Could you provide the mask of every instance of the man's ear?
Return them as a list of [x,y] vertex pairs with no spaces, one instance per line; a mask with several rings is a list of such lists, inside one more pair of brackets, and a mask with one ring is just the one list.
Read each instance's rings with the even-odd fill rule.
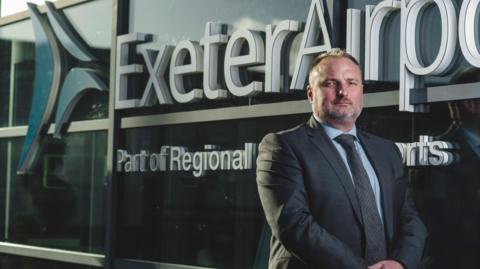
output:
[[307,97],[310,102],[314,101],[313,100],[313,90],[311,86],[309,85],[307,85]]

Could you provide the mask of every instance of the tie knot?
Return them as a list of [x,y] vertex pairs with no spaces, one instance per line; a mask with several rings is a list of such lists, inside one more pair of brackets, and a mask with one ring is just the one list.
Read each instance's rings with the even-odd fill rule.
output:
[[354,145],[354,141],[355,137],[353,135],[349,134],[342,134],[334,138],[336,142],[337,141],[343,147],[347,149],[351,149],[355,147]]

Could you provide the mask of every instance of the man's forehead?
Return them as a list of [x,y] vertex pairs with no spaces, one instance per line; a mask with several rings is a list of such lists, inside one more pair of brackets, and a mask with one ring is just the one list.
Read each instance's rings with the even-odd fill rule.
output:
[[[309,84],[313,85],[319,83],[320,83],[329,77],[331,77],[342,74],[343,75],[347,74],[350,78],[348,79],[362,80],[362,74],[359,66],[346,57],[334,56],[323,59],[312,68],[309,74]],[[331,61],[339,60],[343,62],[337,64],[343,67],[341,68],[335,69],[335,73]]]
[[[339,66],[350,67],[353,69],[360,71],[360,69],[358,65],[348,58],[346,57],[336,56],[332,56],[324,59],[317,64],[313,69],[322,70],[322,71],[326,69],[328,68],[326,67],[333,67],[331,63],[336,61],[338,65],[335,66]],[[342,63],[338,63],[339,62],[341,62]]]
[[[318,63],[310,72],[310,76],[317,76],[334,75],[340,73],[338,72],[345,73],[349,73],[353,76],[357,76],[361,77],[361,70],[357,65],[347,58],[341,57],[334,57],[338,59],[334,59],[325,59]],[[337,65],[332,65],[331,61],[340,60],[343,62]]]

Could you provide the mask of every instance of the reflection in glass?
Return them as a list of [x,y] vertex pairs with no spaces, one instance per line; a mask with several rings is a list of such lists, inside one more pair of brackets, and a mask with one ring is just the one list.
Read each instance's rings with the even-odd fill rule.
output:
[[[31,20],[24,20],[0,27],[0,95],[0,127],[27,125],[32,101],[35,71],[35,40]],[[89,45],[95,52],[96,60],[91,62],[78,61],[62,48],[62,56],[66,64],[65,70],[75,67],[94,69],[99,72],[101,78],[107,85],[109,70],[110,47],[105,45],[111,43],[111,37],[110,33],[111,25],[110,13],[111,1],[94,1],[87,4],[67,8],[59,12],[69,14],[68,19],[75,27],[74,31],[85,32],[85,27],[90,27],[87,32],[89,36],[81,36],[89,41]],[[108,115],[108,93],[100,93],[96,92],[87,94],[80,99],[71,117],[73,121],[106,118]],[[93,20],[89,20],[87,25],[74,22],[82,19],[83,14],[92,9],[103,14],[110,14],[103,16],[98,16]],[[102,31],[97,27],[91,27],[92,23],[101,24]]]
[[2,160],[0,163],[0,224],[0,240],[4,241],[7,236],[8,232],[6,228],[8,225],[8,214],[6,209],[9,198],[8,199],[9,193],[9,184],[10,184],[8,176],[3,175],[9,174],[8,165],[10,159],[9,148],[11,146],[11,142],[6,139],[0,139],[0,160]]
[[[275,25],[284,20],[295,20],[304,22],[307,18],[311,0],[299,0],[295,1],[287,0],[268,1],[258,0],[233,1],[215,0],[196,1],[186,0],[137,0],[130,3],[130,11],[129,32],[150,33],[154,35],[153,41],[137,45],[137,56],[134,60],[143,63],[141,50],[146,48],[158,50],[162,45],[175,46],[184,40],[199,41],[205,36],[208,22],[217,22],[230,25],[231,34],[236,31],[246,29],[265,32],[268,24]],[[254,96],[238,98],[229,98],[214,101],[204,97],[199,102],[164,106],[155,105],[132,113],[155,114],[182,111],[188,111],[218,107],[227,107],[305,99],[305,91],[289,91],[288,94],[276,92]],[[280,76],[284,79],[282,87],[286,88],[290,85],[286,81],[293,75],[302,35],[300,32],[284,41],[284,50],[281,54],[286,54],[282,63],[286,67]],[[241,82],[245,85],[254,81],[265,82],[265,65],[259,65],[240,68]],[[133,85],[128,94],[140,99],[148,81],[148,73],[129,78]],[[219,89],[228,89],[224,76],[224,58],[227,44],[222,44],[219,48],[217,63]],[[184,83],[190,83],[187,89],[202,87],[202,73],[184,76]],[[248,52],[248,46],[243,44],[241,54]],[[168,83],[168,71],[166,71],[166,79]],[[263,47],[265,47],[265,37],[263,40]]]
[[12,56],[12,65],[10,71],[10,75],[13,81],[12,88],[13,96],[13,102],[10,106],[13,108],[12,117],[12,125],[27,125],[29,116],[31,99],[32,99],[34,75],[35,73],[34,68],[35,64],[34,59],[35,49],[33,43],[25,42],[20,42],[14,41],[12,44],[11,58]]
[[[0,9],[1,13],[1,17],[11,15],[22,11],[26,11],[27,9],[27,2],[31,2],[39,4],[44,4],[45,0],[2,0],[0,4]],[[52,2],[58,0],[51,0]]]
[[[254,169],[240,170],[207,171],[203,176],[195,177],[191,171],[144,172],[121,174],[118,178],[121,188],[119,200],[119,221],[118,235],[120,256],[125,258],[144,259],[172,263],[219,268],[265,268],[268,257],[270,236],[260,204],[256,185]],[[161,147],[166,145],[187,147],[189,151],[204,151],[204,145],[216,145],[221,150],[243,149],[245,142],[258,143],[265,133],[293,126],[304,121],[308,115],[284,116],[280,122],[275,118],[254,119],[168,126],[164,127],[133,129],[125,131],[125,149],[131,153],[137,153],[141,151],[160,152]]]
[[[264,31],[267,24],[274,24],[284,20],[291,20],[306,21],[311,0],[302,0],[298,1],[282,0],[271,1],[255,0],[234,1],[214,0],[195,1],[187,0],[137,0],[131,2],[130,23],[130,27],[129,32],[138,32],[151,33],[158,36],[158,42],[164,44],[175,45],[182,40],[195,40],[199,41],[205,33],[205,23],[211,21],[216,21],[229,24],[233,26],[235,31],[241,29],[259,30]],[[174,14],[182,14],[178,17]]]
[[6,167],[1,171],[0,178],[2,182],[6,182],[5,189],[1,192],[6,193],[5,199],[0,201],[0,205],[6,209],[5,220],[1,225],[4,231],[4,241],[39,246],[89,252],[103,253],[104,227],[104,206],[105,150],[106,133],[102,132],[70,134],[61,140],[48,138],[39,154],[40,158],[33,170],[33,174],[22,176],[16,175],[16,166],[23,139],[1,141],[11,149],[1,153],[3,160],[8,159],[10,167]]
[[[431,113],[430,120],[435,122],[448,121],[450,126],[438,134],[437,139],[449,142],[456,146],[455,154],[456,160],[452,165],[441,167],[429,167],[418,172],[418,179],[423,182],[417,186],[419,193],[422,212],[430,234],[427,243],[425,262],[426,268],[444,269],[449,268],[480,268],[480,262],[480,213],[480,99],[471,99],[442,103],[432,106],[434,110],[441,107],[449,113],[442,115]],[[460,73],[454,77],[452,84],[480,82],[480,69],[471,69]]]
[[5,126],[27,125],[33,89],[35,52],[33,35],[30,20],[25,20],[16,23],[10,24],[0,27],[0,43],[2,47],[0,54],[0,75],[2,79],[0,83],[2,96],[0,103],[0,126],[7,127]]
[[0,127],[8,126],[9,122],[9,105],[10,93],[9,89],[10,81],[9,73],[10,63],[10,54],[9,52],[11,48],[11,42],[0,39],[0,96],[3,98],[0,98]]

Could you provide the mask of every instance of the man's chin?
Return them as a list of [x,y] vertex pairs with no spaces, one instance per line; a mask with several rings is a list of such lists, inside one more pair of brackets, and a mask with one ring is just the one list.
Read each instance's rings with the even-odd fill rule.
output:
[[348,122],[355,121],[358,116],[357,113],[353,112],[339,112],[335,113],[335,112],[327,115],[327,117],[333,120],[340,122]]

